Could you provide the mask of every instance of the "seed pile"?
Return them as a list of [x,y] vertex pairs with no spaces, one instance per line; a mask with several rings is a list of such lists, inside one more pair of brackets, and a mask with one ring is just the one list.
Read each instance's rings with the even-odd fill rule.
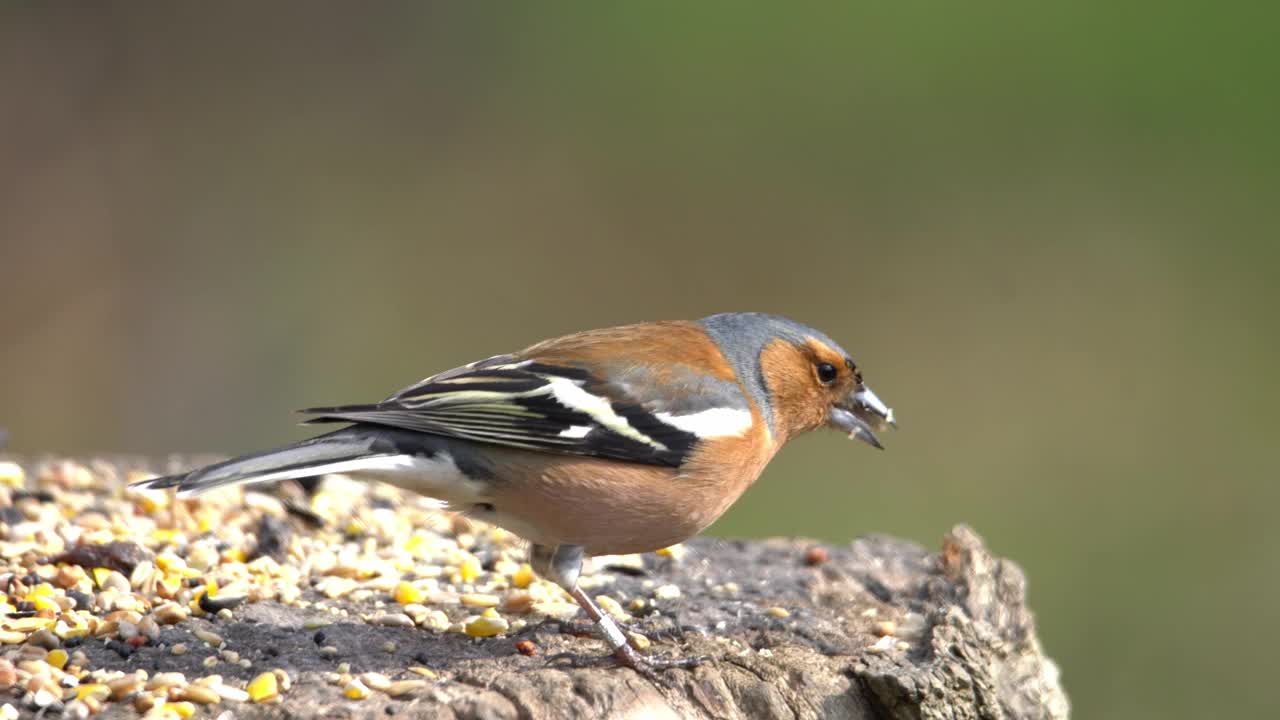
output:
[[[341,649],[327,642],[324,630],[331,622],[356,622],[486,638],[510,634],[546,618],[569,620],[579,609],[561,588],[536,577],[525,561],[525,544],[506,531],[445,512],[432,501],[391,488],[330,477],[312,497],[230,489],[182,500],[168,491],[138,491],[127,486],[153,474],[104,463],[83,464],[61,461],[27,465],[0,461],[0,720],[28,711],[62,712],[64,717],[87,718],[111,703],[130,704],[147,718],[177,718],[233,712],[236,704],[286,701],[293,680],[287,671],[257,658],[244,657],[218,633],[218,622],[232,619],[255,603],[269,601],[306,609],[319,655],[336,658]],[[408,666],[393,676],[375,672],[353,673],[345,662],[324,678],[353,701],[379,694],[400,699],[427,691],[439,678],[429,667]],[[105,647],[124,657],[141,646],[164,648],[178,661],[198,656],[203,673],[95,669],[85,649]],[[624,620],[680,595],[676,585],[663,585],[622,603],[606,594],[598,597],[606,611]],[[586,574],[580,583],[587,589],[605,585],[611,576]],[[536,644],[522,639],[510,652],[537,655]],[[639,565],[639,556],[604,559],[611,566]],[[173,642],[166,628],[188,629],[184,642]],[[395,642],[387,641],[381,650],[396,652]]]

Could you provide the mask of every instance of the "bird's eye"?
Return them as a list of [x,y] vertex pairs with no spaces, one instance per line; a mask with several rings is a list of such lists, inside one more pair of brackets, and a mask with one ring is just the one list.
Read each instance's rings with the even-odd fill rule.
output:
[[820,382],[825,385],[831,384],[837,378],[838,372],[835,366],[829,363],[818,363],[816,367],[817,376]]

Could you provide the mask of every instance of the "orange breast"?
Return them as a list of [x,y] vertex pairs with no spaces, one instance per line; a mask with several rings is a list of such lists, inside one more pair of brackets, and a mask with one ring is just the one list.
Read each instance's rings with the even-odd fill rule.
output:
[[683,468],[672,468],[624,463],[609,460],[561,456],[495,447],[493,454],[495,475],[491,495],[492,512],[477,514],[541,544],[572,544],[586,546],[588,554],[612,554],[653,551],[688,539],[713,523],[758,477],[775,450],[761,422],[745,437],[722,438],[705,442]]

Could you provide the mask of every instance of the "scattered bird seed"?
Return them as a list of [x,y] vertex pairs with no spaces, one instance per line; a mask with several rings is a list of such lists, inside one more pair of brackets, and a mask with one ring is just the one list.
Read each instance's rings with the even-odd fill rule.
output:
[[[55,462],[34,467],[0,460],[0,492],[12,500],[0,513],[8,532],[0,536],[0,595],[0,687],[11,687],[27,709],[74,718],[116,715],[112,703],[126,703],[150,717],[200,717],[199,707],[224,703],[270,702],[287,694],[292,682],[284,672],[258,673],[243,690],[212,674],[193,680],[164,666],[192,668],[178,657],[194,653],[207,674],[223,663],[237,674],[253,666],[248,650],[278,657],[280,645],[268,640],[231,650],[215,624],[238,614],[244,604],[268,601],[314,611],[304,623],[323,657],[337,659],[340,647],[325,626],[352,616],[383,627],[464,633],[478,639],[511,633],[548,618],[565,619],[579,615],[579,607],[527,565],[523,543],[508,532],[444,513],[392,488],[375,488],[334,478],[315,489],[302,511],[317,521],[304,530],[288,516],[303,517],[273,495],[234,489],[177,502],[169,491],[140,491],[125,484],[154,476],[113,466]],[[589,566],[581,582],[611,615],[623,619],[655,610],[653,602],[680,598],[680,588],[649,581],[643,597],[620,600],[604,591],[623,568],[647,572],[643,557],[630,554]],[[332,680],[346,695],[360,699],[375,691],[396,699],[423,692],[439,677],[422,665],[409,668],[412,680],[372,672],[353,676],[348,663],[341,663]],[[137,649],[162,643],[172,632],[185,640],[146,660],[149,670],[130,674],[96,669],[78,645],[87,642],[137,664]],[[515,642],[516,653],[535,656],[540,650],[533,641]],[[19,714],[16,705],[0,705],[0,720]],[[379,647],[390,655],[401,648],[387,639]],[[660,555],[677,560],[683,549],[674,546]]]
[[256,703],[267,702],[279,696],[279,686],[276,675],[270,672],[266,672],[260,674],[249,683],[246,689],[250,700]]
[[805,564],[812,567],[824,564],[829,560],[829,554],[827,550],[820,546],[812,546],[805,552]]

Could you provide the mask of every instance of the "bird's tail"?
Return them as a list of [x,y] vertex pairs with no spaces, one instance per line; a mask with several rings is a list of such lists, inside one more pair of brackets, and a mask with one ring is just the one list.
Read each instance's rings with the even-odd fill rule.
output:
[[182,474],[154,478],[135,483],[134,487],[145,489],[177,488],[180,496],[192,496],[211,490],[232,485],[270,482],[331,474],[378,470],[401,456],[394,448],[385,446],[376,433],[365,432],[358,427],[350,427],[283,447],[237,457]]

